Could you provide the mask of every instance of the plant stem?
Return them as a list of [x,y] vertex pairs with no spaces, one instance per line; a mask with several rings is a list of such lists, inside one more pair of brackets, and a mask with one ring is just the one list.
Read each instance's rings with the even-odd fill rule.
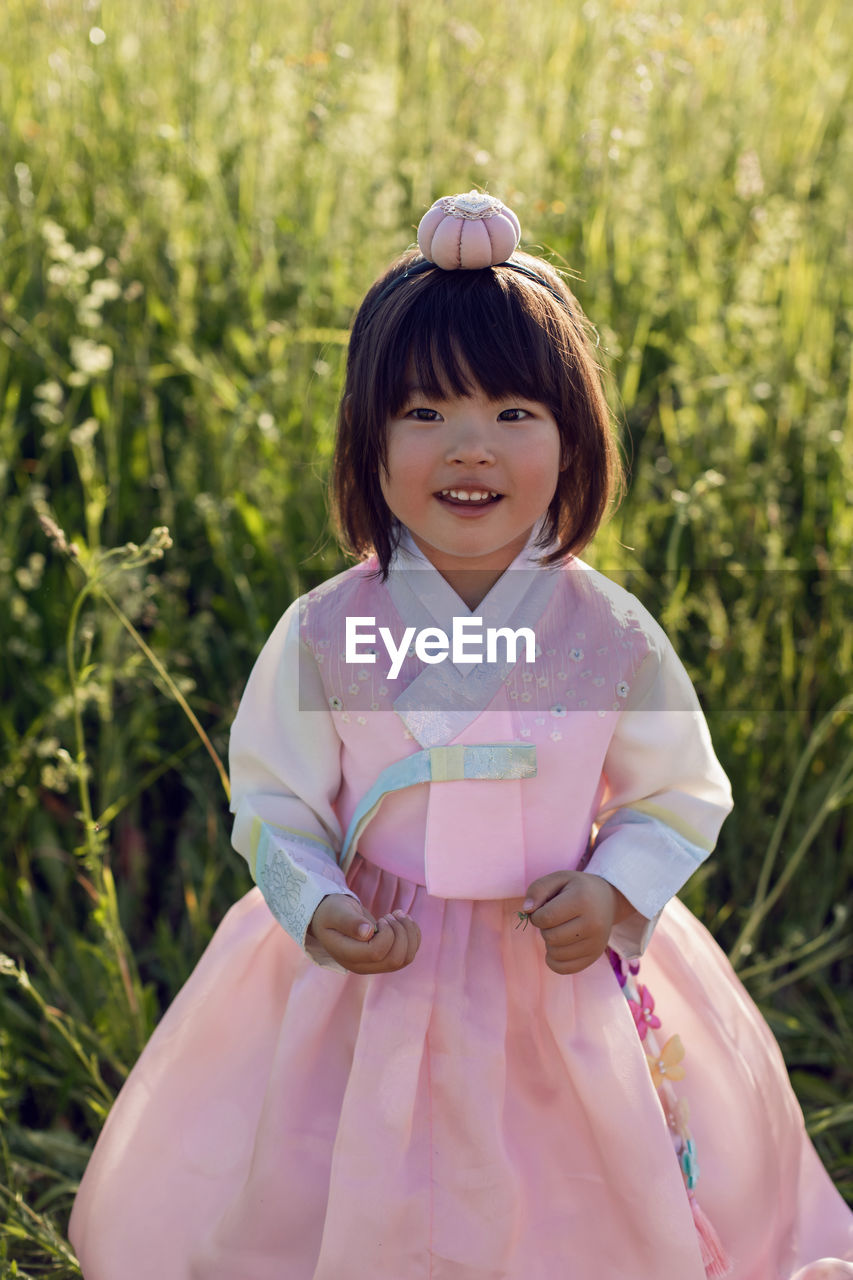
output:
[[100,596],[119,620],[151,663],[189,720],[202,742],[218,773],[226,798],[230,800],[230,784],[227,773],[219,756],[200,722],[165,667],[150,648],[127,616],[109,594],[102,587],[98,590]]
[[66,633],[66,660],[71,691],[76,745],[77,778],[84,834],[84,861],[93,879],[103,913],[102,926],[106,939],[114,954],[139,1044],[144,1044],[146,1036],[137,986],[131,972],[132,966],[128,958],[128,944],[121,922],[112,874],[102,855],[103,838],[93,815],[89,782],[89,773],[74,651],[78,620],[82,606],[96,584],[96,579],[87,576],[87,581],[78,593],[72,608]]

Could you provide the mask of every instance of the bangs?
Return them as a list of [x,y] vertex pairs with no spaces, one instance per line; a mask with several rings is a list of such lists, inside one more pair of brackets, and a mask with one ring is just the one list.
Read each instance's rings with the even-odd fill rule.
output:
[[517,397],[541,403],[552,412],[561,438],[562,460],[557,489],[545,517],[542,545],[551,547],[542,563],[555,563],[585,546],[596,530],[619,483],[621,470],[598,365],[586,334],[583,312],[563,279],[547,264],[519,251],[506,263],[488,269],[451,271],[430,267],[416,250],[409,250],[371,287],[356,316],[349,344],[346,383],[340,409],[331,483],[333,516],[344,547],[361,558],[375,550],[383,579],[400,536],[400,526],[385,503],[380,476],[387,467],[386,437],[389,419],[401,413],[414,385],[429,399],[441,400],[483,392],[491,401]]
[[392,415],[402,410],[412,381],[429,396],[437,399],[469,395],[480,389],[493,401],[513,394],[555,406],[561,402],[560,380],[565,378],[564,359],[556,359],[555,342],[560,353],[567,347],[561,329],[572,322],[569,313],[556,300],[544,299],[524,281],[501,275],[499,269],[486,272],[436,272],[426,276],[398,300],[406,306],[392,309],[398,314],[388,317],[388,342],[384,345],[376,387],[386,390],[386,411]]

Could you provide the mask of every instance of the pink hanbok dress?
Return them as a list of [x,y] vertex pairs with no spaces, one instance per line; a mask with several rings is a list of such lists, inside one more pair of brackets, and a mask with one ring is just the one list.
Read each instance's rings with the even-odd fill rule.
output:
[[[384,584],[367,561],[310,593],[289,608],[256,663],[234,724],[231,754],[235,842],[257,884],[232,907],[130,1074],[104,1126],[74,1204],[69,1233],[87,1280],[696,1280],[729,1273],[736,1280],[838,1280],[853,1276],[853,1218],[814,1153],[774,1038],[715,942],[674,895],[713,846],[732,801],[692,687],[665,636],[637,600],[576,559],[541,570],[530,543],[477,609],[483,626],[532,630],[536,648],[477,662],[474,645],[442,662],[424,662],[411,642],[393,679],[380,627],[400,646],[406,627],[452,630],[453,618],[471,613],[405,535]],[[637,910],[611,935],[611,951],[578,976],[559,976],[547,968],[538,930],[520,928],[518,912],[529,883],[548,872],[579,866],[616,884]],[[413,963],[399,972],[363,977],[343,971],[305,933],[318,901],[332,892],[353,892],[375,916],[400,906],[418,920],[423,940]],[[355,654],[345,651],[347,617],[375,622]]]

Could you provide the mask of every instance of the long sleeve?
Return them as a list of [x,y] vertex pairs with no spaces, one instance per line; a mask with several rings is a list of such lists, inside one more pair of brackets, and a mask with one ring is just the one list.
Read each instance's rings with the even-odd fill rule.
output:
[[638,673],[606,756],[604,767],[605,790],[595,824],[599,831],[586,870],[604,878],[622,892],[638,912],[614,928],[610,944],[629,958],[643,953],[661,910],[713,849],[722,823],[733,806],[730,785],[714,753],[708,728],[690,679],[661,628],[647,615],[650,650]]
[[337,863],[342,833],[332,805],[340,787],[340,745],[313,657],[300,641],[298,600],[289,608],[267,642],[252,671],[232,728],[229,755],[234,823],[231,842],[246,860],[254,879],[278,922],[321,966],[341,969],[313,939],[306,939],[306,930],[321,899],[330,894],[343,893],[353,896]]

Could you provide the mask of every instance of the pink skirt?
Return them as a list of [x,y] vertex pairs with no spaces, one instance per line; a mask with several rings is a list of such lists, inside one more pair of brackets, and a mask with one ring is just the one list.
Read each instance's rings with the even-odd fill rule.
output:
[[[256,887],[233,906],[132,1070],[103,1128],[74,1204],[68,1232],[87,1280],[558,1280],[705,1280],[705,1270],[678,1160],[630,1010],[606,957],[573,978],[549,971],[538,931],[516,929],[516,902],[444,900],[357,857],[348,879],[363,902],[376,915],[401,906],[419,922],[423,941],[412,965],[397,973],[365,977],[322,969],[305,956],[274,919]],[[710,935],[679,901],[667,906],[641,965],[640,981],[654,994],[662,1041],[677,1032],[686,1051],[676,1092],[688,1099],[700,1170],[696,1196],[730,1257],[732,1280],[849,1280],[853,1275],[853,1218],[817,1159],[772,1034]]]

